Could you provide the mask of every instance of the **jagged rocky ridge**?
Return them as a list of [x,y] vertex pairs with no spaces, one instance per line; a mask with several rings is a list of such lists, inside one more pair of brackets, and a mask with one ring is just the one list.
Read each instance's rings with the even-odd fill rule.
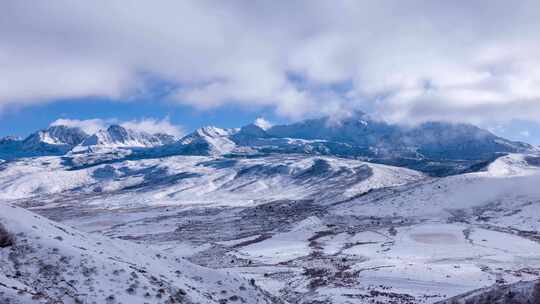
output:
[[139,132],[122,127],[118,125],[111,125],[105,130],[101,130],[90,136],[73,148],[71,152],[75,153],[90,152],[97,152],[101,149],[130,148],[148,148],[170,144],[174,142],[175,138],[171,135],[164,134],[160,133],[156,134],[151,134],[144,132]]

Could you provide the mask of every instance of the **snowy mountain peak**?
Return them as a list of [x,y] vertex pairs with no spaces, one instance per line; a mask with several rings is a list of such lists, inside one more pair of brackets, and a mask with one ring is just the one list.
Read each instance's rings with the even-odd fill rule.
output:
[[133,147],[148,148],[171,143],[175,139],[171,136],[164,134],[153,135],[145,132],[141,132],[125,128],[119,125],[111,125],[105,130],[101,130],[89,137],[73,150],[75,152],[87,151],[89,147],[92,148],[126,148]]
[[238,129],[223,129],[211,126],[207,126],[196,130],[196,131],[182,138],[179,142],[182,147],[183,153],[189,154],[210,155],[214,155],[228,153],[233,150],[236,145],[229,137],[237,133]]
[[177,139],[178,138],[174,136],[169,134],[163,133],[157,133],[153,135],[160,140],[161,144],[165,145],[174,143]]
[[55,145],[60,145],[73,146],[78,144],[88,137],[86,133],[79,128],[66,126],[62,125],[55,125],[43,130],[37,132],[32,134],[24,140],[24,145],[28,147],[42,144]]
[[218,137],[228,136],[233,134],[235,133],[235,129],[224,129],[212,126],[205,126],[207,127],[200,128],[195,131],[195,133],[199,135],[199,136],[215,138]]
[[111,135],[111,136],[120,140],[121,140],[130,136],[130,131],[129,131],[125,128],[119,125],[111,125],[107,128],[106,132]]
[[23,140],[16,138],[10,137],[0,140],[0,158],[9,159],[24,157],[51,155],[61,155],[65,153],[88,137],[88,135],[80,129],[61,125],[56,125],[34,133],[30,135]]
[[202,141],[200,140],[207,141],[212,141],[228,137],[238,132],[238,129],[225,129],[219,128],[212,126],[208,126],[206,127],[200,128],[184,137],[180,141],[184,144],[189,144],[193,142]]
[[245,140],[268,137],[266,130],[271,129],[271,124],[262,117],[258,117],[254,122],[245,126],[240,129],[238,133],[235,134],[235,138],[238,140]]
[[238,137],[263,138],[268,136],[265,129],[260,127],[257,123],[252,123],[241,128],[239,132],[235,135]]

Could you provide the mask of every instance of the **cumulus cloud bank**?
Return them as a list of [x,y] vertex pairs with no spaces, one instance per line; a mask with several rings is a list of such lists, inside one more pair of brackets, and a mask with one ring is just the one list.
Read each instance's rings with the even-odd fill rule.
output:
[[334,113],[348,109],[367,109],[389,120],[404,122],[439,120],[482,122],[487,120],[502,121],[513,119],[538,120],[540,113],[540,35],[540,2],[528,0],[513,2],[499,0],[453,1],[348,1],[208,1],[202,0],[137,2],[114,0],[76,2],[64,0],[33,2],[7,0],[0,4],[0,93],[0,109],[15,104],[28,104],[73,97],[100,96],[123,100],[148,90],[147,75],[164,80],[174,87],[165,98],[169,101],[206,109],[231,104],[249,107],[273,107],[278,114],[292,118],[313,114]]

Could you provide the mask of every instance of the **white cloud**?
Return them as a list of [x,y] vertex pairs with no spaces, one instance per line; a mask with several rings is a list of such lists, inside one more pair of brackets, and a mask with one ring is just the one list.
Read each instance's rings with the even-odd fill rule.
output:
[[151,134],[162,133],[169,134],[178,137],[184,134],[184,131],[182,127],[171,123],[168,117],[162,119],[148,118],[138,119],[127,121],[120,121],[117,119],[89,119],[85,120],[69,119],[58,119],[51,123],[50,126],[61,125],[80,128],[88,134],[96,133],[97,131],[106,129],[110,124],[118,124],[126,128],[142,132],[146,132]]
[[265,119],[261,117],[259,117],[255,120],[254,124],[264,130],[267,130],[271,128],[272,126],[272,124],[268,121]]
[[61,118],[56,120],[50,124],[51,126],[62,125],[72,127],[77,127],[81,129],[88,134],[92,134],[102,129],[105,129],[110,122],[111,121],[106,121],[102,119],[90,119],[86,120],[68,119]]
[[151,118],[145,118],[138,120],[133,120],[120,123],[120,125],[126,128],[138,131],[145,132],[152,134],[161,133],[169,134],[178,137],[184,134],[184,131],[182,127],[171,123],[168,118],[166,118],[159,120]]
[[434,119],[479,122],[491,121],[502,122],[514,119],[537,120],[540,115],[540,20],[537,16],[540,2],[529,0],[512,3],[500,0],[456,1],[449,2],[413,0],[409,1],[290,1],[284,2],[216,1],[171,1],[135,2],[122,0],[77,2],[62,0],[32,3],[8,0],[0,3],[0,80],[0,109],[10,106],[43,102],[63,98],[93,96],[126,99],[145,90],[145,75],[161,78],[179,88],[167,96],[170,101],[205,109],[231,104],[247,107],[273,107],[279,115],[296,118],[311,114],[342,112],[354,108],[367,108],[388,119],[403,122],[415,122]]

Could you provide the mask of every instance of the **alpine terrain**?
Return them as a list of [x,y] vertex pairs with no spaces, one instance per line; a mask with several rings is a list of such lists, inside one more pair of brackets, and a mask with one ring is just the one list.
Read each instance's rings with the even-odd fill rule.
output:
[[203,127],[180,138],[161,133],[140,132],[114,124],[91,135],[73,127],[57,125],[34,133],[25,138],[7,137],[0,140],[0,303],[401,303],[540,303],[540,153],[535,146],[502,138],[473,125],[434,122],[411,126],[389,124],[359,112],[339,120],[327,116],[286,125],[271,126],[258,122],[234,129]]

